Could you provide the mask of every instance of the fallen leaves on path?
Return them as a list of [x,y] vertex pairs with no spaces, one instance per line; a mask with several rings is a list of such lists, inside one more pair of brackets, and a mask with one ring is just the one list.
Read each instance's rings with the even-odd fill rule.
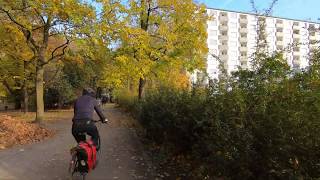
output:
[[15,119],[10,116],[6,115],[0,115],[0,149],[4,149],[12,146],[18,144],[26,144],[34,142],[37,142],[45,138],[53,136],[54,132],[52,131],[39,126],[38,124],[34,124],[26,122],[22,120]]

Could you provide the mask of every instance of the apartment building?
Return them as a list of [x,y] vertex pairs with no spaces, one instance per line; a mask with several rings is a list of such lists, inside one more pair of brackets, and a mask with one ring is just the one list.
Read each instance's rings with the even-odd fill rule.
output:
[[252,68],[252,56],[256,51],[258,35],[258,28],[263,27],[264,35],[265,49],[269,54],[282,50],[289,65],[293,68],[305,68],[308,64],[308,56],[313,48],[320,45],[314,42],[320,41],[320,33],[316,30],[320,28],[320,24],[314,22],[310,22],[298,20],[266,16],[259,16],[254,14],[216,9],[207,9],[207,13],[214,18],[207,22],[208,27],[208,37],[207,42],[209,50],[207,65],[207,72],[210,78],[213,79],[218,78],[219,70],[219,61],[229,73],[238,69],[238,67],[245,68]]

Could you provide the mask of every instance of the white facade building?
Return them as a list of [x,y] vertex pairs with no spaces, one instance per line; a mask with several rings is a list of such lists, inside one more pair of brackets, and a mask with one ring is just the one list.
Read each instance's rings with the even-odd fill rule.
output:
[[[257,41],[257,30],[260,26],[258,22],[264,25],[265,38],[267,46],[267,51],[270,53],[283,50],[289,65],[293,68],[305,68],[308,64],[308,55],[313,47],[319,46],[319,44],[311,43],[320,40],[320,33],[314,29],[320,29],[320,24],[311,22],[275,17],[258,16],[254,14],[214,9],[207,9],[208,15],[214,17],[207,22],[208,28],[208,37],[207,42],[209,50],[207,65],[207,72],[210,78],[213,79],[218,78],[219,70],[219,58],[228,73],[238,69],[238,67],[246,68],[250,68],[252,55],[256,51]],[[288,47],[294,47],[289,50]],[[298,46],[291,46],[295,44]]]

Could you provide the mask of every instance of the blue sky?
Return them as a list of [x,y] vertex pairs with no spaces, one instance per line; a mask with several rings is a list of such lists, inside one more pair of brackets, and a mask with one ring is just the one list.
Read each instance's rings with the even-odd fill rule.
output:
[[[320,18],[320,13],[319,9],[320,5],[320,0],[278,0],[278,2],[274,7],[272,15],[287,18],[297,19],[302,20],[306,20],[317,21],[318,18]],[[223,9],[230,10],[242,11],[247,12],[252,12],[251,3],[250,5],[250,0],[195,0],[198,2],[205,3],[207,7]],[[255,0],[257,6],[259,10],[262,10],[269,7],[271,0]]]

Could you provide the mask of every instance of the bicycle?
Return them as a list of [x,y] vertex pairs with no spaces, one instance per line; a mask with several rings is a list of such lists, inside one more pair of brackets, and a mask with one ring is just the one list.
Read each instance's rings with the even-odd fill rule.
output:
[[[91,139],[89,140],[88,141],[86,137],[86,140],[80,142],[74,147],[70,149],[71,159],[69,163],[69,168],[68,170],[71,176],[71,180],[72,179],[75,173],[80,173],[80,176],[82,176],[82,180],[85,180],[86,175],[88,174],[91,169],[87,166],[89,166],[84,160],[80,160],[80,162],[79,163],[78,155],[80,147],[79,145],[82,143],[86,143],[92,145],[90,146],[94,146],[92,143]],[[101,149],[98,151],[96,156],[93,157],[94,158],[93,162],[94,162],[92,170],[97,166],[97,159],[100,159],[96,157],[97,156],[100,157],[101,151]],[[99,136],[98,143],[101,148],[101,142]],[[100,122],[100,121],[95,120],[91,120],[95,123]],[[88,135],[85,133],[80,133],[85,137]]]

